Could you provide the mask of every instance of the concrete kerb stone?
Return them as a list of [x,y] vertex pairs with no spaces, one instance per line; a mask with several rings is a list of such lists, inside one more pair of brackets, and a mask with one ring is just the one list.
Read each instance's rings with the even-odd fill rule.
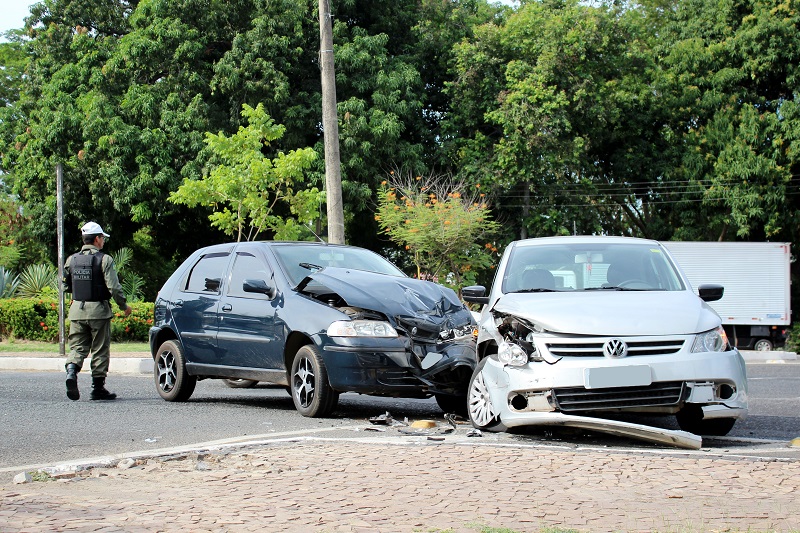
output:
[[[64,372],[64,359],[60,357],[40,357],[10,356],[8,357],[0,357],[0,371],[19,371]],[[112,357],[110,367],[110,374],[151,374],[153,371],[153,359],[149,357],[144,358],[122,357]]]
[[[0,371],[64,371],[64,359],[58,356],[44,357],[18,355],[20,356],[6,356],[0,357]],[[153,360],[150,356],[138,357],[116,357],[112,354],[110,374],[153,374]],[[742,350],[741,353],[746,362],[757,363],[773,363],[777,364],[798,361],[797,353],[785,351],[754,351]]]

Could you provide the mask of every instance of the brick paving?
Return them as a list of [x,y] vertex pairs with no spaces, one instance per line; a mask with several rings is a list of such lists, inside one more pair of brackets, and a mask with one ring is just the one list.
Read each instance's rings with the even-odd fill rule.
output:
[[0,532],[79,531],[202,531],[439,532],[477,532],[486,527],[525,532],[553,528],[595,532],[646,531],[651,532],[800,531],[800,461],[701,457],[695,454],[645,454],[628,451],[572,450],[443,442],[401,444],[319,440],[281,443],[157,459],[140,459],[133,468],[92,468],[66,480],[0,485]]

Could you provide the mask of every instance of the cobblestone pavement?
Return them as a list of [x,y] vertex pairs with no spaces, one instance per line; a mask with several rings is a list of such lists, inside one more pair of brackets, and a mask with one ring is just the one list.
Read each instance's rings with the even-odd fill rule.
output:
[[524,532],[553,528],[595,532],[639,531],[676,532],[705,531],[800,531],[800,461],[700,457],[693,455],[644,453],[475,444],[475,440],[456,442],[381,443],[317,439],[278,443],[139,460],[130,468],[115,466],[91,468],[67,479],[0,486],[0,532],[34,531],[242,531],[475,532],[489,527]]

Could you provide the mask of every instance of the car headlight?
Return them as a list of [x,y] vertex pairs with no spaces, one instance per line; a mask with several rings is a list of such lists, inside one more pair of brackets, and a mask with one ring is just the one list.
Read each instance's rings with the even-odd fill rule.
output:
[[397,331],[388,323],[384,321],[362,320],[354,320],[350,321],[338,321],[334,322],[328,327],[327,332],[328,336],[333,337],[369,337],[392,338],[398,337]]
[[503,341],[498,347],[497,358],[501,363],[511,366],[525,366],[528,362],[528,355],[521,347],[516,344]]
[[730,349],[727,337],[723,327],[719,326],[718,328],[697,335],[692,348],[692,353],[715,352],[722,352]]

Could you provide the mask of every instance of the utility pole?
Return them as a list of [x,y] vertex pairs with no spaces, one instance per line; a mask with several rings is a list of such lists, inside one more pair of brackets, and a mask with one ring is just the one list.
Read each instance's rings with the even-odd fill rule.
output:
[[319,0],[320,38],[321,38],[320,53],[322,96],[322,116],[324,140],[328,227],[328,242],[335,244],[345,244],[343,205],[342,194],[336,92],[333,48],[332,25],[332,17],[330,9],[330,0]]
[[63,283],[64,273],[64,248],[63,225],[63,168],[61,163],[58,163],[56,169],[57,209],[57,249],[58,271],[58,296],[59,342],[59,353],[61,357],[65,357],[65,300]]

